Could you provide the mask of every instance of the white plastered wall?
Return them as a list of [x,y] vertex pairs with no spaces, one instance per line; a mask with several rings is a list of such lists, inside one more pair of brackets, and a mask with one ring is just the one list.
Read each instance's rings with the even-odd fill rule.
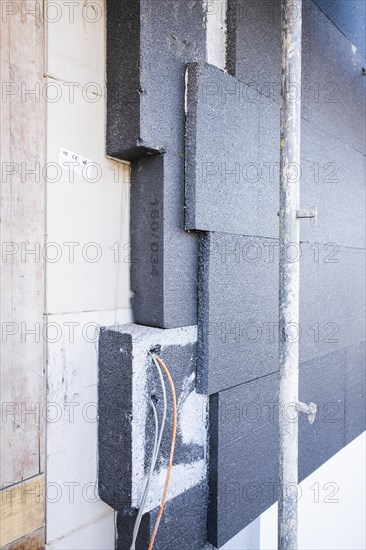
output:
[[[48,95],[47,110],[47,161],[50,166],[47,187],[47,221],[46,226],[49,259],[47,263],[46,322],[49,327],[47,346],[48,397],[47,454],[47,547],[53,550],[70,549],[114,549],[115,533],[114,511],[97,498],[97,429],[96,414],[97,392],[97,342],[95,336],[98,325],[124,324],[131,321],[129,279],[129,166],[113,161],[105,157],[105,0],[75,2],[50,2],[46,16],[47,38],[46,42]],[[61,150],[69,151],[79,156],[68,160],[77,164],[63,164],[62,170],[52,167],[49,163],[59,163]],[[82,159],[92,162],[86,172],[82,168]]]

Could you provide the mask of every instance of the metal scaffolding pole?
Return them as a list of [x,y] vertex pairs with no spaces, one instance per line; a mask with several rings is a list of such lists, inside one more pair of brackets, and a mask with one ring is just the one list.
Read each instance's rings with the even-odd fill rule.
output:
[[[297,550],[298,432],[298,413],[303,412],[309,414],[309,421],[313,423],[317,409],[313,403],[306,405],[298,401],[299,373],[299,312],[300,270],[299,259],[300,235],[299,226],[300,218],[316,218],[316,208],[305,210],[299,210],[300,181],[301,69],[302,0],[282,0],[282,23],[281,38],[282,44],[281,67],[281,120],[280,143],[280,210],[279,215],[280,265],[279,314],[279,335],[280,343],[279,366],[280,372],[279,395],[279,479],[280,487],[278,521],[278,546],[280,550]],[[295,261],[288,256],[290,250],[297,252]]]

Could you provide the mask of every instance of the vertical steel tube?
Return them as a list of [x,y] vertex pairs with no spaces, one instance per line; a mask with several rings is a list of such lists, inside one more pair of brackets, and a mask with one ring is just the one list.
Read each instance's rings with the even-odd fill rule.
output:
[[300,164],[301,69],[301,37],[302,29],[301,8],[302,4],[301,0],[282,0],[282,16],[281,97],[280,176],[280,211],[279,216],[280,262],[279,319],[279,360],[280,366],[279,401],[279,479],[280,487],[278,521],[278,546],[280,550],[297,550],[297,494],[298,472],[298,414],[296,408],[298,399],[299,361],[299,344],[297,334],[299,323],[299,262],[289,259],[289,251],[299,247],[299,220],[296,215],[299,208]]

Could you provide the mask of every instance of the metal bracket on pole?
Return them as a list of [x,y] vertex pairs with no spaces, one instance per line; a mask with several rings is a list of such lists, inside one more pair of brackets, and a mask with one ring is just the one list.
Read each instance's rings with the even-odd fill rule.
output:
[[308,419],[310,424],[313,424],[315,420],[317,411],[317,406],[316,404],[311,402],[308,406],[307,404],[301,402],[297,402],[296,404],[296,408],[298,412],[300,412],[304,413],[308,415]]
[[311,219],[311,223],[312,227],[316,227],[318,214],[317,206],[314,206],[309,209],[308,210],[304,209],[297,210],[296,215],[298,219],[306,218]]

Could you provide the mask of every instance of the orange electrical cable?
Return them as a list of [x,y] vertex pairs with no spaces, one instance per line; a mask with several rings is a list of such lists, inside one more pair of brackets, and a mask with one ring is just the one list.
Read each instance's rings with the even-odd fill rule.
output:
[[170,386],[172,395],[173,405],[173,426],[171,446],[167,472],[164,489],[162,500],[152,536],[149,545],[148,550],[152,550],[161,519],[164,509],[167,496],[168,488],[172,469],[175,446],[176,439],[177,423],[177,407],[175,387],[172,378],[168,369],[164,363],[159,357],[154,354],[155,358],[164,371],[169,381]]

